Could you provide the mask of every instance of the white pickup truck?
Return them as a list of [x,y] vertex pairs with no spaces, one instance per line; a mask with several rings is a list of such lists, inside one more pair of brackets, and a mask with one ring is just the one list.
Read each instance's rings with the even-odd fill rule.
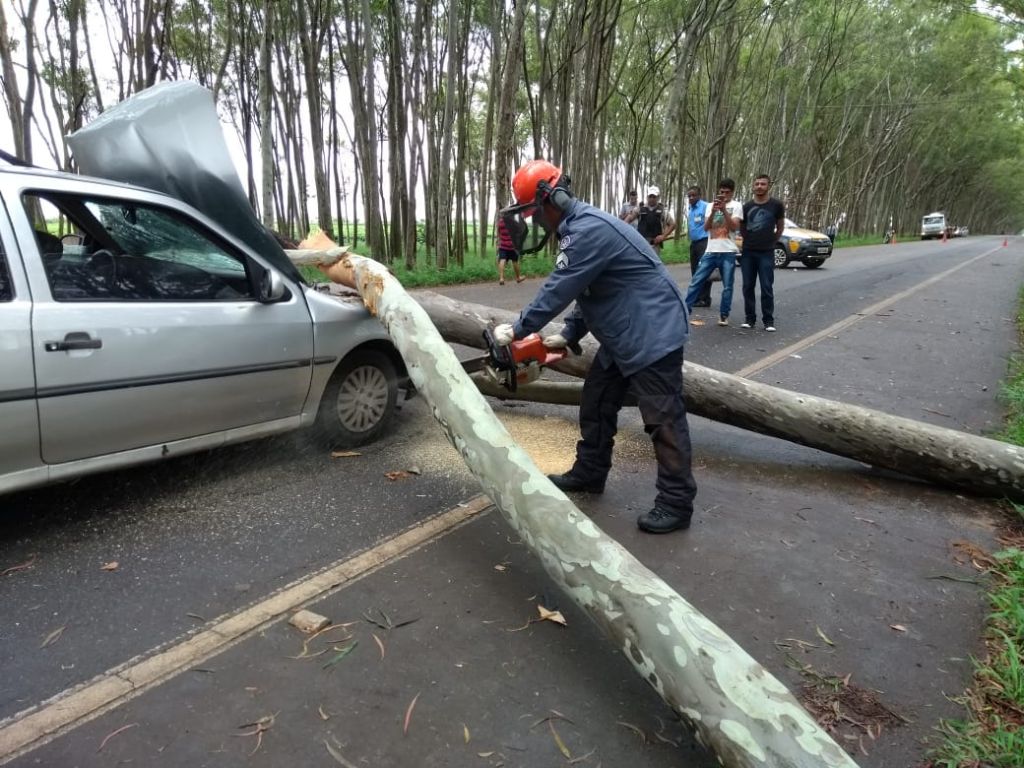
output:
[[199,211],[168,195],[111,181],[0,163],[0,426],[0,493],[309,426],[331,445],[353,445],[374,439],[387,429],[405,370],[382,325],[356,300],[343,301],[307,286],[279,248],[259,251]]

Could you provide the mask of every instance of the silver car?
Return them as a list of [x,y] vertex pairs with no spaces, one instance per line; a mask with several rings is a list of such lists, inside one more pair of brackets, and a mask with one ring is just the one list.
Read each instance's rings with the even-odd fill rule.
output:
[[[0,163],[0,493],[310,426],[327,446],[349,446],[372,441],[388,427],[405,375],[404,368],[382,325],[354,298],[343,299],[317,291],[256,252],[200,212],[167,195],[113,182]],[[62,238],[47,231],[46,222],[59,222]]]

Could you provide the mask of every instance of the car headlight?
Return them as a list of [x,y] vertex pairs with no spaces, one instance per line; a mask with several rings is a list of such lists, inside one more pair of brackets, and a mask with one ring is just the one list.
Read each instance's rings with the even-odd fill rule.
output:
[[789,240],[789,249],[792,253],[796,253],[799,249],[800,243],[796,240]]

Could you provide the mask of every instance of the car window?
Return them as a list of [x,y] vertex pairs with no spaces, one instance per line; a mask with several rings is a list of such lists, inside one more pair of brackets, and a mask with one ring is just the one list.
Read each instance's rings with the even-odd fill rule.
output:
[[0,302],[8,302],[13,300],[13,288],[11,281],[10,272],[7,265],[7,260],[5,250],[2,242],[0,242]]
[[[254,298],[245,259],[198,223],[171,209],[108,198],[90,198],[51,192],[23,196],[27,212],[36,212],[36,239],[54,300],[61,301],[234,301]],[[39,223],[39,210],[44,211],[43,227]]]

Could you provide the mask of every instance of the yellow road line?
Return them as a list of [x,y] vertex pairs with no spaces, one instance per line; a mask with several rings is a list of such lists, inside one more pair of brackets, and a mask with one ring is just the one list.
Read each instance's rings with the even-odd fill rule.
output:
[[849,327],[863,319],[874,315],[896,303],[933,284],[938,282],[983,258],[1001,249],[1001,244],[952,268],[936,275],[906,290],[885,299],[826,328],[736,371],[734,375],[748,377],[764,370],[815,344],[819,341]]
[[258,603],[221,619],[179,642],[147,653],[53,697],[0,723],[0,766],[42,745],[74,728],[121,705],[206,659],[222,652],[309,602],[326,596],[456,529],[492,506],[491,499],[478,496],[453,509],[430,518],[371,548],[285,587]]

